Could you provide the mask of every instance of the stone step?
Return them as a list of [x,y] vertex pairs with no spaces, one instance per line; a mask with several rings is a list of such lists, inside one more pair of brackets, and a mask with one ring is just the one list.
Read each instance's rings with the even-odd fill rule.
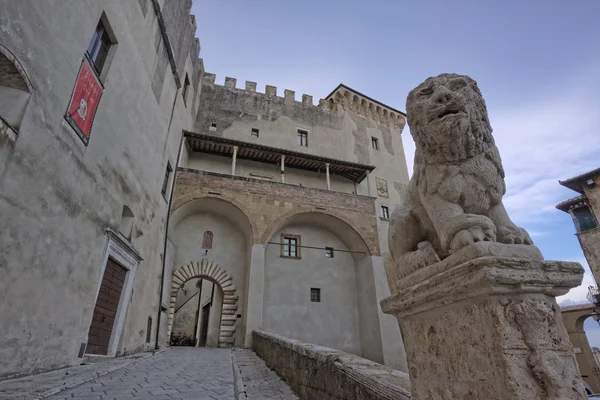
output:
[[221,333],[228,332],[230,332],[235,331],[235,327],[233,326],[221,326]]
[[223,304],[223,310],[237,310],[237,305],[235,304]]
[[233,336],[229,337],[226,337],[220,336],[219,341],[220,344],[223,343],[233,344],[234,342],[234,338]]

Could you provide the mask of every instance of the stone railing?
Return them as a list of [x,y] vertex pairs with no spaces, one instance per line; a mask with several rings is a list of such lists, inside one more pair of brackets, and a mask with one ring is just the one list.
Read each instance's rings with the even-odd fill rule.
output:
[[265,362],[272,369],[283,379],[287,382],[297,395],[304,400],[331,400],[335,399],[354,400],[397,400],[410,399],[410,383],[408,374],[392,369],[366,359],[337,350],[305,343],[263,331],[253,331],[253,349]]

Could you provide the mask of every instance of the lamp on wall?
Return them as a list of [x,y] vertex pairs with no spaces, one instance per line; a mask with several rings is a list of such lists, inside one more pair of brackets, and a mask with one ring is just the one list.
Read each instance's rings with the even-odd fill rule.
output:
[[595,184],[594,180],[590,178],[586,180],[586,185],[591,188],[595,186]]

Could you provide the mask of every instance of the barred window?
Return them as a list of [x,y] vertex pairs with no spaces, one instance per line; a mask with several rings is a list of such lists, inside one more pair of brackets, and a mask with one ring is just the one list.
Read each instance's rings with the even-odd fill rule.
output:
[[320,288],[311,288],[310,291],[310,296],[311,302],[320,302],[321,300],[321,295],[320,297],[321,291],[320,293]]

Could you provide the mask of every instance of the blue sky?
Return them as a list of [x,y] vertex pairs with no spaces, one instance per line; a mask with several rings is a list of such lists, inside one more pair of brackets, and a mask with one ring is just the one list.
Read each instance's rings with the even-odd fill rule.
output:
[[[203,59],[207,71],[217,74],[216,82],[222,84],[225,76],[237,78],[239,88],[248,80],[257,82],[259,92],[267,84],[277,86],[279,96],[286,89],[295,90],[297,99],[304,93],[313,95],[316,104],[341,82],[396,109],[404,110],[407,93],[429,76],[445,72],[464,73],[477,80],[486,100],[491,121],[507,174],[505,203],[514,221],[528,230],[546,258],[577,261],[587,266],[568,215],[555,209],[555,204],[577,194],[560,186],[557,181],[600,167],[600,0],[555,1],[551,0],[438,0],[406,1],[311,0],[303,1],[275,0],[194,0],[192,13],[196,15]],[[558,300],[563,304],[584,303],[588,285],[594,284],[588,268],[583,284]],[[585,327],[592,343],[600,347],[600,328],[588,318]],[[414,145],[407,128],[403,135],[410,172]]]

